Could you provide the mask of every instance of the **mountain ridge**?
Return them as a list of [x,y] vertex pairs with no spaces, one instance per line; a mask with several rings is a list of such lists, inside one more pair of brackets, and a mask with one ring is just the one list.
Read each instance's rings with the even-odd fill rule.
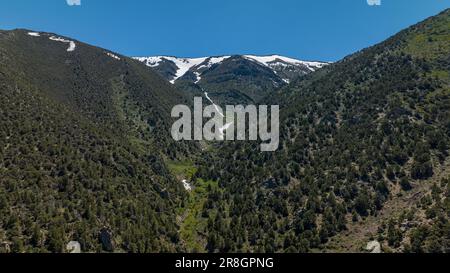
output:
[[248,55],[229,55],[225,56],[219,56],[196,58],[191,59],[187,58],[167,57],[163,56],[134,58],[150,67],[156,71],[163,77],[172,83],[178,89],[183,91],[191,97],[198,96],[203,96],[204,92],[208,93],[214,101],[221,105],[226,104],[254,104],[264,97],[278,89],[303,76],[311,73],[329,64],[321,62],[308,62],[282,56],[278,55],[262,56]]
[[[310,61],[306,61],[280,55],[276,54],[260,55],[250,55],[247,54],[243,55],[218,55],[192,58],[188,57],[166,56],[162,55],[158,56],[149,56],[133,57],[133,58],[142,62],[151,67],[158,68],[160,64],[166,61],[172,62],[176,65],[182,63],[186,64],[187,68],[178,66],[178,73],[175,75],[171,75],[172,78],[167,78],[172,83],[181,78],[192,69],[198,68],[202,68],[202,66],[210,66],[215,64],[219,64],[223,61],[233,56],[246,58],[255,61],[260,64],[273,68],[277,65],[282,64],[284,65],[297,66],[308,69],[312,72],[330,63],[331,62]],[[290,81],[290,79],[285,78],[284,81]],[[277,68],[272,70],[277,73]]]

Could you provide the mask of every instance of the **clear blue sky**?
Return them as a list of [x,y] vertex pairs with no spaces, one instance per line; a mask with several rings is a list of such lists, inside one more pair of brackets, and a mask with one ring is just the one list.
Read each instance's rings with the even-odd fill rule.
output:
[[57,33],[112,50],[130,56],[167,55],[190,57],[231,54],[278,54],[308,60],[336,61],[349,54],[383,40],[404,28],[450,7],[450,0],[382,0],[381,6],[369,6],[366,0],[123,0],[81,0],[81,6],[69,6],[65,0],[0,0],[0,29],[24,28]]

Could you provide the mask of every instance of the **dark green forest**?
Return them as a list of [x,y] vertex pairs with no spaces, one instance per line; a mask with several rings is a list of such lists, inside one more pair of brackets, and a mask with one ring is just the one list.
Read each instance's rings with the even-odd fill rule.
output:
[[[30,37],[25,30],[0,32],[0,216],[0,250],[16,252],[63,252],[67,243],[72,240],[79,241],[84,252],[118,251],[135,252],[171,252],[180,250],[178,228],[175,222],[175,211],[185,196],[184,190],[167,169],[164,160],[176,157],[196,147],[173,142],[170,136],[170,110],[174,104],[187,101],[183,94],[172,87],[148,68],[135,61],[124,57],[120,60],[109,57],[106,51],[77,42],[77,49],[73,52],[67,52],[65,44],[49,40],[50,34],[43,34],[39,37]],[[113,242],[104,243],[100,238],[100,234],[107,234],[106,238],[114,238]]]
[[[216,154],[206,154],[204,167],[200,168],[198,176],[218,180],[223,192],[212,192],[204,208],[204,215],[209,215],[207,249],[211,252],[294,252],[327,251],[329,239],[345,231],[354,223],[379,214],[386,202],[404,195],[414,187],[424,187],[418,194],[423,197],[410,219],[415,225],[401,233],[404,238],[394,238],[391,231],[384,235],[381,222],[379,234],[372,234],[388,241],[392,251],[433,252],[448,252],[450,245],[449,202],[448,197],[448,152],[450,140],[450,13],[448,10],[406,30],[378,45],[364,50],[302,78],[266,99],[266,103],[278,102],[282,110],[281,147],[277,153],[260,153],[257,143],[233,143],[217,150]],[[421,208],[425,209],[426,215],[421,215]],[[436,181],[437,177],[446,175],[443,179]],[[340,252],[346,249],[333,249]],[[214,161],[214,165],[205,164]]]
[[[202,92],[197,85],[179,83],[174,87],[150,68],[128,57],[110,58],[109,51],[75,41],[77,50],[67,53],[65,44],[49,40],[51,33],[43,33],[38,37],[29,36],[26,30],[0,31],[0,252],[65,252],[68,241],[79,241],[83,252],[124,252],[143,253],[166,252],[362,252],[369,241],[376,240],[382,244],[384,252],[450,252],[450,157],[450,9],[405,30],[379,44],[361,51],[262,95],[254,85],[232,80],[233,75],[224,73],[211,76],[210,88],[224,91],[234,84],[239,93],[220,93],[221,100],[280,104],[280,149],[273,153],[260,153],[259,142],[174,142],[170,135],[170,111],[175,104],[189,104],[193,95]],[[193,191],[185,191],[181,179],[190,180]],[[262,73],[255,67],[244,67],[242,73]],[[225,87],[218,84],[230,77]]]

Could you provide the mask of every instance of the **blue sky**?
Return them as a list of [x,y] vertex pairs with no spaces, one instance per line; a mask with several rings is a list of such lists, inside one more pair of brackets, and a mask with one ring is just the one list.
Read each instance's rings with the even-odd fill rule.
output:
[[0,29],[24,28],[61,34],[130,56],[169,55],[188,57],[233,54],[279,54],[306,60],[336,61],[351,53],[384,40],[404,28],[450,7],[450,0],[381,0],[381,6],[369,6],[366,0],[130,0],[81,0],[81,6],[69,6],[65,0],[0,0]]

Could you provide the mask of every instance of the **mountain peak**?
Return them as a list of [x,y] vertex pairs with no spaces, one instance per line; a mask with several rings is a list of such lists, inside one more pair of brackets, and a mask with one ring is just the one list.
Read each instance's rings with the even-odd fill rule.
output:
[[[220,64],[231,57],[233,56],[225,55],[223,56],[214,56],[195,58],[188,58],[169,56],[136,57],[136,59],[155,69],[173,84],[184,76],[189,72],[192,72],[197,77],[194,81],[194,83],[198,83],[201,79],[201,75],[208,69],[217,64]],[[269,55],[265,56],[249,55],[235,55],[233,57],[246,59],[255,62],[259,65],[270,68],[273,72],[281,77],[283,81],[288,82],[297,77],[314,71],[328,64],[325,62],[314,62],[304,61],[279,55]],[[286,73],[287,69],[290,73]]]

